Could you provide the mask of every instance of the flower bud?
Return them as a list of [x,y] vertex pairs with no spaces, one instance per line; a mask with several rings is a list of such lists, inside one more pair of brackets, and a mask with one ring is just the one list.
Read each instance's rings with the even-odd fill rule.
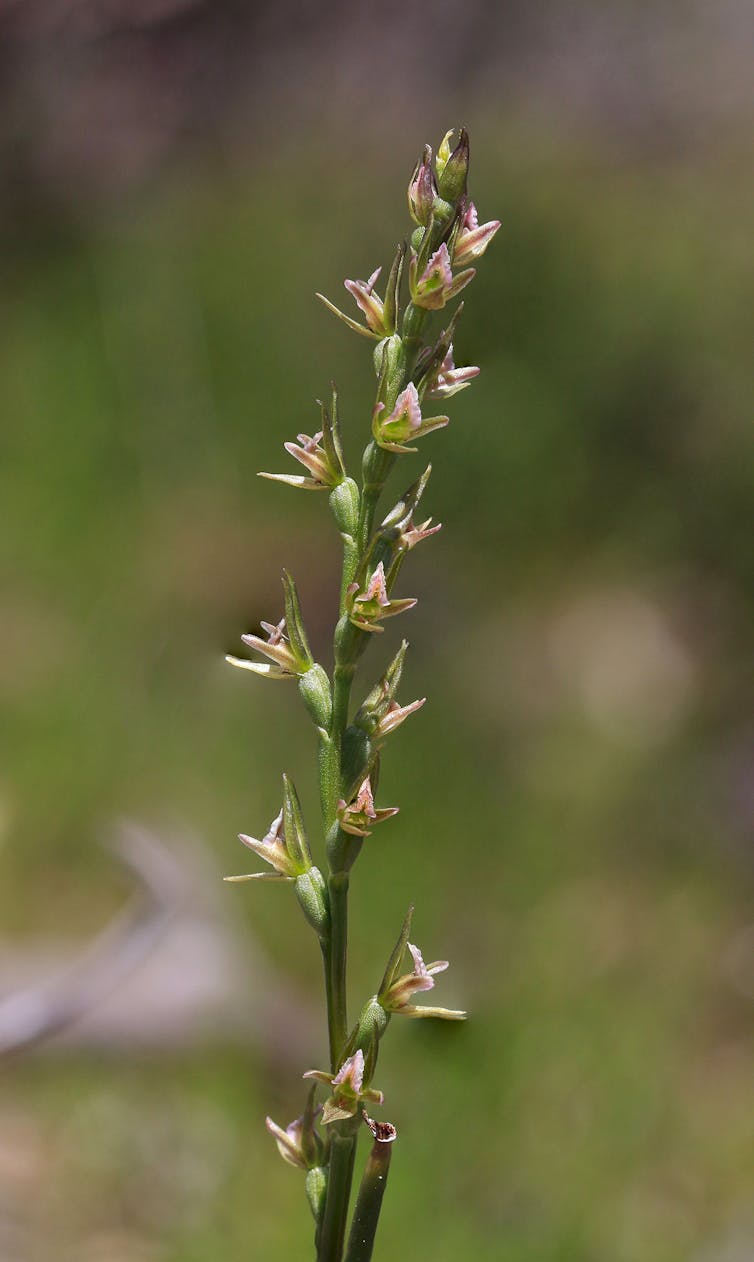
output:
[[461,128],[459,142],[453,151],[449,153],[449,141],[453,131],[447,133],[438,152],[438,190],[441,197],[450,202],[456,203],[466,193],[469,162],[469,137],[465,128]]
[[415,167],[408,189],[408,200],[410,214],[415,223],[421,225],[426,225],[432,213],[437,192],[437,185],[432,165],[432,150],[429,145],[425,145],[422,157]]
[[318,728],[325,731],[329,730],[332,714],[332,698],[329,678],[324,670],[320,665],[315,663],[299,677],[298,684],[299,692],[312,719]]

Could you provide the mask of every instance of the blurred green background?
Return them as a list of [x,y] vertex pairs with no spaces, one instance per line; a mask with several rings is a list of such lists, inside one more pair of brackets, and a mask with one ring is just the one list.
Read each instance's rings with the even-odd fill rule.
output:
[[[165,837],[208,897],[144,1004],[137,977],[107,1000],[115,1025],[91,1024],[8,1063],[0,1087],[0,1257],[14,1262],[193,1262],[308,1258],[311,1232],[298,1175],[279,1161],[262,1125],[267,1111],[284,1124],[301,1109],[300,1072],[325,1058],[314,942],[283,888],[221,887],[221,875],[246,868],[234,835],[263,828],[278,808],[280,770],[290,770],[315,821],[314,744],[295,694],[224,668],[242,633],[279,616],[281,565],[295,573],[315,648],[326,661],[339,554],[324,500],[256,480],[257,469],[289,470],[281,442],[316,426],[315,400],[338,378],[348,452],[357,459],[370,421],[370,349],[317,307],[315,288],[340,301],[342,277],[367,275],[407,231],[404,188],[421,144],[463,120],[472,135],[472,193],[482,216],[504,221],[468,298],[456,345],[458,360],[483,366],[478,383],[451,403],[452,424],[402,465],[395,492],[433,460],[427,510],[445,526],[404,568],[403,591],[417,595],[403,697],[430,701],[390,743],[380,794],[402,814],[367,842],[353,881],[352,1005],[371,993],[410,899],[424,955],[452,959],[437,1001],[471,1009],[464,1028],[393,1021],[377,1075],[399,1135],[376,1257],[441,1262],[743,1262],[754,1256],[754,941],[752,645],[754,438],[751,422],[751,95],[743,5],[563,6],[488,5],[320,9],[142,0],[137,5],[12,5],[3,13],[2,414],[0,889],[6,997],[46,978],[50,962],[72,960],[121,908],[132,882],[102,843],[122,817]],[[205,969],[205,988],[185,1019],[170,1014]]]

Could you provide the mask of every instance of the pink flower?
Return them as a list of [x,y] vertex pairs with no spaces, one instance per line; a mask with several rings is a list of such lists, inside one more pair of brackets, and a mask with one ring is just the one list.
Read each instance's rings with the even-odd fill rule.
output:
[[473,379],[479,374],[480,369],[475,366],[456,368],[453,359],[453,348],[451,344],[445,357],[440,365],[435,369],[427,389],[427,397],[438,399],[452,396],[468,386]]
[[454,266],[462,266],[481,257],[492,239],[501,226],[501,222],[495,219],[479,226],[477,213],[474,203],[470,202],[455,242],[453,257]]
[[445,416],[423,419],[416,386],[411,382],[399,395],[392,411],[387,417],[383,417],[384,404],[377,404],[374,410],[372,428],[373,436],[378,445],[387,450],[398,453],[414,452],[416,448],[404,445],[407,439],[415,440],[449,424],[449,418]]
[[346,279],[343,284],[355,300],[367,323],[362,325],[342,312],[321,293],[316,295],[329,310],[355,331],[365,336],[375,338],[379,340],[395,332],[394,327],[388,327],[384,302],[376,293],[374,287],[381,272],[381,266],[373,272],[367,281]]
[[362,631],[377,633],[384,629],[377,624],[382,620],[410,609],[417,603],[416,598],[390,599],[388,595],[383,563],[381,561],[371,575],[364,591],[359,592],[359,585],[356,581],[350,585],[347,592],[346,608],[351,622]]
[[260,473],[259,476],[304,489],[319,490],[331,490],[343,481],[343,472],[335,467],[322,444],[323,432],[319,431],[311,437],[305,434],[297,434],[297,442],[285,442],[284,449],[309,471],[310,476]]
[[418,1018],[430,1016],[453,1020],[465,1019],[465,1012],[434,1007],[419,1007],[409,1002],[413,994],[434,989],[434,976],[450,967],[447,961],[436,961],[426,966],[419,948],[408,942],[408,947],[413,963],[413,971],[397,978],[378,997],[378,1001],[385,1010],[392,1013]]
[[375,809],[370,777],[368,775],[363,781],[353,801],[347,804],[342,798],[337,805],[337,818],[343,831],[355,836],[366,837],[371,834],[371,828],[398,813],[398,808]]
[[421,276],[417,276],[418,268],[418,256],[412,252],[409,268],[409,282],[412,300],[415,305],[433,310],[442,308],[464,288],[475,277],[475,269],[467,269],[454,277],[447,245],[443,242],[429,259]]
[[284,631],[286,624],[284,617],[278,624],[260,623],[267,636],[267,640],[252,634],[245,634],[241,638],[248,647],[267,657],[272,664],[261,663],[228,655],[225,660],[230,664],[269,678],[281,679],[298,677],[302,670],[302,664],[297,658]]
[[421,161],[415,167],[408,189],[409,211],[414,222],[419,225],[426,225],[433,210],[437,193],[437,186],[432,164],[432,148],[427,144],[424,149]]
[[363,1051],[359,1048],[353,1055],[345,1060],[335,1075],[316,1070],[310,1070],[304,1073],[303,1077],[321,1082],[332,1088],[333,1093],[325,1104],[322,1119],[323,1125],[354,1116],[360,1103],[366,1101],[379,1104],[383,1104],[383,1096],[382,1092],[364,1087],[365,1062]]

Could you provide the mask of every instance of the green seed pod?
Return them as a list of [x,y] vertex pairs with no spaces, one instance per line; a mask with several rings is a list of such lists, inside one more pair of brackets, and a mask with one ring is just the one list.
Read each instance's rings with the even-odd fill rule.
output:
[[339,529],[344,534],[354,538],[358,529],[360,500],[358,488],[355,482],[350,477],[344,479],[331,493],[329,497],[329,503]]
[[326,934],[329,928],[330,916],[326,885],[323,877],[318,868],[313,866],[305,873],[296,877],[295,886],[297,898],[308,921],[321,938]]
[[316,725],[325,731],[329,730],[332,713],[332,701],[330,683],[327,674],[321,666],[315,663],[298,678],[299,692],[310,715]]
[[365,1056],[367,1065],[371,1065],[371,1071],[368,1077],[365,1071],[365,1085],[369,1085],[376,1061],[377,1047],[389,1021],[389,1015],[374,995],[364,1006],[360,1014],[354,1034],[352,1035],[354,1050],[361,1049]]
[[320,1166],[315,1166],[307,1172],[305,1185],[307,1197],[315,1223],[319,1224],[323,1216],[327,1186],[327,1168]]

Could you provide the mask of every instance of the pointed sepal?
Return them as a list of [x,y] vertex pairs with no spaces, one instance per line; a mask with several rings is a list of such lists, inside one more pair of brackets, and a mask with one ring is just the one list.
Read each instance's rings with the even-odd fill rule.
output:
[[282,576],[284,595],[285,621],[290,645],[298,664],[300,675],[314,664],[307,638],[300,607],[296,585],[291,575],[284,570]]

